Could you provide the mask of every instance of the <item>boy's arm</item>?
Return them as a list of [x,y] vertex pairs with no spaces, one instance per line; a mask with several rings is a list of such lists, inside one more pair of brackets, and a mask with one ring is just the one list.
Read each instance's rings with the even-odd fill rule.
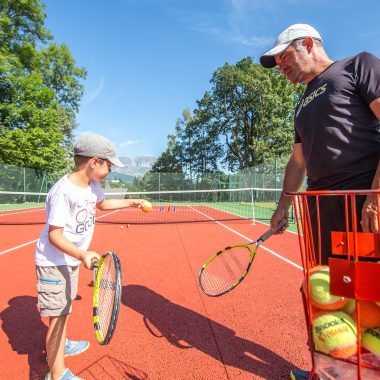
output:
[[57,248],[64,253],[81,261],[87,269],[92,269],[92,261],[94,258],[98,261],[100,258],[99,254],[93,251],[86,251],[81,249],[77,247],[71,242],[63,235],[63,227],[59,227],[50,225],[49,230],[48,237],[49,235],[49,241]]
[[142,208],[144,204],[145,200],[143,199],[105,199],[102,201],[97,203],[96,207],[102,210],[111,210],[125,208]]

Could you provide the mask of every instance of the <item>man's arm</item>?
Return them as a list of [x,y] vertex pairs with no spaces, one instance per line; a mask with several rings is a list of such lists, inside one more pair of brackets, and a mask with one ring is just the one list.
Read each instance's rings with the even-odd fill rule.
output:
[[[378,204],[376,200],[376,196],[368,196],[363,206],[362,213],[362,217],[361,224],[364,232],[370,232],[377,233],[379,232],[378,217],[379,210],[378,209]],[[380,122],[380,97],[371,102],[369,106],[376,117]],[[371,189],[380,189],[380,158],[378,164],[372,183]],[[380,146],[379,149],[380,152]]]
[[377,98],[370,103],[370,105],[369,105],[372,111],[375,115],[378,120],[380,121],[380,97],[378,98]]
[[[278,205],[275,211],[272,216],[270,224],[273,229],[276,230],[279,223],[284,219],[288,219],[288,210],[292,202],[292,197],[285,194],[288,192],[295,192],[299,190],[304,180],[306,173],[306,165],[304,157],[302,151],[302,143],[298,143],[293,146],[292,154],[286,166],[283,184],[283,188]],[[286,228],[284,226],[283,230]]]

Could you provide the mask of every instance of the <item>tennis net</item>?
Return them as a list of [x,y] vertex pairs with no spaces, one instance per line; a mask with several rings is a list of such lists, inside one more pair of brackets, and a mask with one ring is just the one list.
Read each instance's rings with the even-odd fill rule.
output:
[[[139,209],[131,208],[116,210],[96,210],[96,223],[136,224],[163,223],[177,223],[250,219],[255,220],[269,220],[277,204],[281,191],[276,189],[242,188],[243,189],[224,189],[202,190],[147,192],[105,192],[106,199],[145,199],[153,203],[153,210],[146,214]],[[12,192],[0,192],[0,224],[43,224],[46,220],[45,205],[46,193]]]

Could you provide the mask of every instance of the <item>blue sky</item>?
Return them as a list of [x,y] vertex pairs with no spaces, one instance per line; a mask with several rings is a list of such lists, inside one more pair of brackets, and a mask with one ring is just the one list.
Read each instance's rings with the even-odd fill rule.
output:
[[87,68],[88,74],[85,83],[85,92],[77,119],[79,124],[75,135],[87,132],[102,134],[115,143],[119,156],[160,155],[167,146],[167,135],[174,132],[176,122],[185,108],[195,109],[196,103],[210,87],[210,80],[214,71],[226,63],[233,64],[250,55],[257,62],[260,55],[271,47],[276,36],[288,26],[294,23],[310,23],[322,34],[328,55],[335,60],[366,50],[380,57],[380,0],[337,0],[175,0],[42,0],[46,5],[47,18],[46,25],[52,32],[56,42],[68,44],[78,66]]

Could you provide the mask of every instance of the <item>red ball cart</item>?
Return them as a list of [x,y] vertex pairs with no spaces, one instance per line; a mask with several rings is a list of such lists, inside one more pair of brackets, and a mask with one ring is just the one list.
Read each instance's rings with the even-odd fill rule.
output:
[[[304,276],[304,284],[302,292],[304,301],[306,321],[312,360],[312,368],[308,380],[341,380],[361,379],[365,380],[380,379],[380,345],[377,352],[370,351],[364,348],[362,341],[363,335],[371,333],[380,343],[380,326],[374,327],[369,330],[368,326],[364,327],[362,316],[364,302],[380,308],[376,303],[380,304],[380,233],[363,233],[360,227],[361,215],[361,207],[364,201],[368,196],[376,201],[378,211],[380,208],[380,189],[378,190],[329,191],[307,191],[287,194],[293,198]],[[317,313],[311,301],[310,290],[310,277],[314,268],[320,265],[328,265],[330,277],[330,291],[332,295],[348,298],[355,305],[350,316],[355,323],[356,331],[356,353],[347,358],[337,358],[317,350],[313,341],[313,323]],[[326,231],[324,211],[329,208],[330,204],[334,204],[341,220],[341,227],[337,230]],[[337,217],[334,207],[329,214]],[[330,250],[327,256],[323,253],[327,246]],[[376,218],[380,226],[379,212]]]

